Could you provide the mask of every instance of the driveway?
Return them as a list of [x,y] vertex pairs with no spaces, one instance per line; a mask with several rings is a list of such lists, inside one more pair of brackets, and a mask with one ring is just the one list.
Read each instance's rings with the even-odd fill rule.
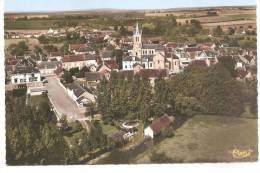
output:
[[85,120],[86,118],[84,114],[85,110],[86,109],[79,108],[76,104],[68,95],[64,88],[62,87],[58,77],[56,76],[49,76],[51,77],[47,77],[48,81],[45,85],[48,91],[48,96],[52,104],[59,116],[66,115],[69,122],[72,122],[77,120],[81,122],[83,126],[84,127],[88,129],[88,125]]

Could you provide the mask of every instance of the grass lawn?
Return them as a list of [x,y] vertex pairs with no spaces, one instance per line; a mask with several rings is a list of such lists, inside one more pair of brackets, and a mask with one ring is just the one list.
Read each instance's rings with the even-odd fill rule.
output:
[[[150,159],[152,151],[165,154],[173,163],[176,162],[227,162],[250,161],[256,161],[258,156],[258,152],[257,119],[250,119],[224,116],[202,115],[197,115],[186,121],[180,128],[176,130],[174,137],[165,139],[158,144],[153,146],[144,152],[137,155],[138,156],[131,161],[134,163],[151,163]],[[234,158],[232,152],[235,148],[242,152],[251,149],[252,151],[251,156],[244,158]]]
[[28,104],[35,105],[37,105],[41,103],[45,102],[49,103],[49,100],[47,96],[32,96],[28,98]]
[[100,123],[102,127],[103,133],[109,136],[114,134],[115,133],[119,131],[116,127],[108,124],[104,124],[103,121],[100,121]]

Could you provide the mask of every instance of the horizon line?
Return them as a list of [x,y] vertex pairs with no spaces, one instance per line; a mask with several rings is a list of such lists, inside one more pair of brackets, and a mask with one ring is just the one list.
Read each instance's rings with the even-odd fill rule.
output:
[[45,10],[39,11],[41,10],[23,11],[4,11],[4,14],[9,13],[45,13],[70,12],[78,12],[87,11],[104,10],[117,10],[134,11],[143,11],[160,10],[171,10],[176,9],[174,10],[183,9],[187,9],[192,8],[190,9],[201,8],[219,8],[236,7],[257,7],[257,5],[253,4],[251,5],[236,5],[212,6],[201,6],[185,7],[161,8],[153,8],[147,9],[129,8],[93,8],[85,9],[81,9],[63,10],[65,11],[59,10]]

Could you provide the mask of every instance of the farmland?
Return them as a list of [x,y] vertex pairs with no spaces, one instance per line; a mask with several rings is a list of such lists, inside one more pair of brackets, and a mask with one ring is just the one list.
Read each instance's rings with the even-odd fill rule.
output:
[[[177,130],[174,137],[163,140],[163,141],[142,153],[138,155],[135,159],[131,160],[134,163],[151,163],[150,159],[152,151],[155,151],[159,153],[163,153],[171,162],[220,162],[245,161],[256,161],[258,156],[257,145],[257,119],[248,119],[242,118],[221,116],[217,116],[197,115],[185,122],[184,125]],[[244,158],[234,158],[231,152],[237,150],[242,150],[240,151],[252,150],[251,156]]]

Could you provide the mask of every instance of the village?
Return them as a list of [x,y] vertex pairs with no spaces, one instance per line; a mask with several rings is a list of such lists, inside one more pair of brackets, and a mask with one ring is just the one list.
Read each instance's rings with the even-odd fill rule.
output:
[[[176,119],[176,115],[164,112],[159,116],[144,119],[130,118],[123,118],[111,121],[107,120],[106,113],[98,110],[101,84],[111,80],[111,76],[117,74],[121,76],[126,80],[137,77],[148,80],[152,93],[155,92],[156,84],[156,80],[167,80],[174,79],[176,75],[181,74],[188,68],[193,66],[206,67],[214,66],[222,61],[233,62],[234,68],[232,65],[235,80],[244,83],[252,81],[256,81],[257,50],[253,47],[242,47],[229,44],[229,41],[217,44],[211,41],[202,43],[192,42],[173,42],[165,40],[161,40],[155,37],[142,37],[145,32],[142,28],[141,22],[137,20],[130,30],[132,34],[131,36],[114,37],[115,28],[111,27],[106,30],[87,30],[80,27],[73,27],[66,29],[54,29],[50,28],[46,31],[23,32],[5,31],[5,39],[21,40],[35,39],[39,40],[40,45],[29,46],[27,41],[21,41],[16,44],[9,45],[5,50],[5,86],[6,92],[10,92],[21,89],[26,90],[26,103],[35,98],[47,97],[51,105],[51,109],[56,116],[57,120],[56,124],[58,128],[66,131],[71,125],[80,124],[87,132],[91,131],[92,126],[96,121],[100,122],[102,128],[105,135],[115,144],[113,148],[121,148],[121,150],[128,150],[147,142],[147,145],[151,145],[149,141],[153,141],[158,136],[173,136],[171,129]],[[81,39],[80,43],[69,43],[58,48],[50,44],[43,48],[40,44],[44,44],[51,40],[57,39],[77,40]],[[245,37],[254,30],[251,25],[242,27],[234,33],[241,37]],[[95,157],[84,154],[81,158],[81,163],[88,160],[94,159],[109,150],[100,147],[105,150],[94,152]],[[76,144],[73,144],[71,137],[65,137],[71,149],[76,145],[81,145],[83,138],[77,138]],[[214,37],[212,33],[208,37]],[[96,162],[87,162],[92,164]]]

